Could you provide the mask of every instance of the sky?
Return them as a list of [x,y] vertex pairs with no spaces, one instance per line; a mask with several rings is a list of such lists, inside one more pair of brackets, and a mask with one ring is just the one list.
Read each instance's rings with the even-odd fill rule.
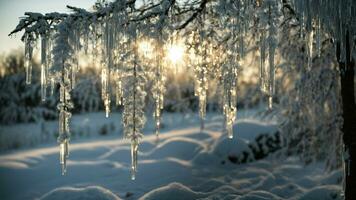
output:
[[57,11],[58,12],[66,12],[70,11],[66,7],[66,5],[69,5],[88,9],[92,7],[97,0],[0,0],[0,54],[9,52],[14,49],[23,48],[23,44],[20,39],[21,39],[22,33],[18,33],[13,37],[9,37],[8,35],[17,25],[19,21],[19,17],[23,17],[25,12],[36,12],[45,13]]

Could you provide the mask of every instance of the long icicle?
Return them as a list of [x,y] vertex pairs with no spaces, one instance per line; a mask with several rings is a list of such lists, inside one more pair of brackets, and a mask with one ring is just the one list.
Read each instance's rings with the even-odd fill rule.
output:
[[265,68],[266,50],[266,40],[264,31],[262,29],[260,36],[260,70],[260,85],[261,91],[266,92],[266,81],[264,77],[265,77]]
[[161,123],[161,110],[163,109],[164,91],[165,89],[164,82],[163,65],[161,61],[162,61],[163,54],[162,50],[163,42],[160,42],[162,38],[160,34],[159,39],[159,44],[157,47],[157,52],[155,63],[156,61],[155,76],[153,89],[154,107],[154,111],[153,115],[155,120],[155,129],[156,141],[158,144],[159,138],[159,131]]
[[[67,162],[66,161],[69,156],[69,139],[70,135],[69,126],[69,121],[71,117],[71,113],[68,111],[73,107],[71,102],[70,101],[70,96],[69,92],[67,88],[71,86],[66,85],[67,80],[64,77],[63,79],[60,83],[60,101],[58,105],[58,108],[60,112],[59,115],[59,134],[58,141],[60,144],[60,162],[62,171],[62,175],[66,175],[66,166]],[[63,75],[61,76],[65,76],[67,75]]]
[[48,51],[47,46],[47,39],[46,35],[42,34],[41,37],[41,100],[44,101],[46,100],[47,79],[48,66],[47,59],[47,55]]
[[[133,121],[133,125],[132,127],[133,129],[131,137],[131,179],[135,181],[137,169],[137,159],[139,140],[138,142],[139,137],[136,131],[136,106],[137,84],[137,48],[134,53],[134,73],[133,98]],[[137,46],[136,32],[134,37],[135,42],[135,46]]]
[[27,34],[25,38],[25,62],[26,78],[26,84],[31,84],[32,74],[32,56],[33,52],[34,40],[33,36],[29,34]]
[[309,70],[311,70],[312,66],[313,52],[313,30],[310,30],[307,34],[306,43],[307,41],[307,63],[308,61],[307,68]]

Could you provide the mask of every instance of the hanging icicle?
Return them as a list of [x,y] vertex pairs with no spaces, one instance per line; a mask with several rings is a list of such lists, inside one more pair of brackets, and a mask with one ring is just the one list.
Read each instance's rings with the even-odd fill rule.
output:
[[313,54],[313,30],[310,30],[307,34],[306,41],[307,49],[306,47],[307,51],[307,69],[310,70],[311,70],[312,66]]
[[69,156],[69,146],[70,132],[69,123],[71,116],[71,114],[69,110],[73,108],[73,105],[71,101],[69,90],[70,85],[68,85],[68,81],[66,77],[66,75],[62,75],[63,77],[62,81],[60,83],[60,101],[57,107],[58,107],[59,111],[59,131],[58,142],[60,145],[60,162],[62,171],[62,175],[66,175],[66,161]]
[[144,90],[145,78],[143,72],[144,71],[143,66],[139,63],[138,54],[138,45],[137,40],[136,27],[130,27],[132,35],[132,44],[134,48],[130,57],[130,65],[127,70],[127,76],[125,77],[124,104],[124,108],[122,120],[124,129],[124,137],[131,140],[131,157],[132,161],[131,172],[131,177],[134,181],[137,170],[137,161],[139,141],[142,137],[142,130],[145,123],[145,116],[144,112],[145,100],[146,93]]
[[26,34],[25,37],[25,60],[24,62],[26,74],[26,84],[31,84],[32,76],[32,63],[33,49],[35,45],[34,43],[35,41],[34,36],[33,38],[32,34]]
[[41,100],[44,101],[46,100],[47,79],[48,68],[47,55],[48,51],[47,44],[47,36],[43,34],[41,36]]
[[109,86],[108,87],[109,83],[109,69],[105,67],[105,68],[102,69],[101,77],[102,85],[102,101],[103,99],[105,109],[106,117],[109,117],[110,109],[110,94],[108,90]]
[[163,70],[163,64],[162,62],[163,54],[162,50],[163,42],[160,41],[162,37],[159,37],[159,43],[156,48],[157,53],[155,61],[156,65],[155,68],[152,92],[153,93],[154,105],[154,111],[153,116],[155,120],[155,130],[156,140],[158,143],[159,137],[159,132],[161,121],[161,110],[163,109],[163,105],[165,89],[165,78]]
[[277,19],[278,17],[276,13],[278,11],[277,4],[276,2],[270,2],[269,9],[269,26],[268,30],[269,34],[268,38],[269,52],[269,75],[268,79],[269,99],[269,109],[272,109],[274,92],[275,92],[275,65],[274,61],[275,57],[275,51],[277,44]]
[[136,179],[137,168],[137,164],[138,158],[137,159],[138,154],[139,138],[132,138],[131,141],[131,179],[134,180]]
[[266,50],[266,38],[264,30],[261,30],[259,43],[260,47],[260,83],[261,91],[266,92],[267,90],[265,76],[265,68]]
[[67,30],[72,30],[71,28],[73,24],[70,18],[68,21],[64,21],[58,25],[58,32],[54,35],[55,41],[55,45],[51,51],[53,54],[53,61],[51,69],[52,73],[50,74],[51,86],[52,93],[57,83],[59,83],[59,102],[57,108],[59,111],[59,131],[58,142],[60,146],[60,162],[63,176],[66,172],[66,166],[69,155],[70,128],[69,124],[70,124],[71,113],[70,111],[73,107],[70,93],[72,89],[72,76],[73,70],[72,70],[74,50],[73,43],[74,37],[72,36],[73,32]]
[[237,105],[237,74],[238,62],[235,58],[239,56],[231,53],[228,57],[229,60],[222,66],[222,70],[223,92],[223,106],[224,122],[225,122],[224,126],[228,136],[228,138],[232,139],[233,137],[233,125],[235,121],[237,112],[236,103]]
[[194,71],[195,83],[194,87],[195,91],[195,96],[199,97],[198,98],[199,106],[199,114],[201,122],[201,130],[205,129],[204,128],[204,124],[206,112],[207,96],[208,85],[207,74],[208,73],[207,52],[208,44],[206,40],[207,39],[205,31],[203,29],[199,31],[198,36],[196,32],[192,33],[191,40],[193,41],[191,41],[194,46],[194,57],[192,61],[194,63],[192,63]]
[[[230,12],[231,18],[231,24],[227,26],[227,23],[223,21],[221,25],[231,30],[232,37],[227,43],[225,53],[224,62],[221,66],[221,81],[223,98],[222,99],[222,106],[224,117],[224,129],[227,134],[228,138],[233,139],[233,126],[235,122],[237,113],[237,80],[239,64],[242,52],[241,49],[241,38],[243,33],[240,29],[245,27],[240,25],[241,19],[234,17],[234,12]],[[236,8],[241,11],[240,7]]]
[[50,95],[53,96],[55,88],[55,79],[56,78],[52,77],[50,79],[50,85],[51,83],[50,88]]
[[[262,7],[263,11],[260,17],[262,19],[266,18],[268,20],[260,20],[260,64],[260,73],[261,91],[267,94],[268,100],[268,108],[272,109],[273,102],[273,98],[275,91],[275,61],[274,63],[275,55],[275,50],[277,46],[277,37],[278,31],[277,33],[278,17],[278,11],[277,2],[268,0],[270,1],[264,1]],[[266,51],[268,47],[268,65],[266,65],[265,60],[267,52]]]
[[316,20],[316,51],[317,57],[320,57],[321,55],[321,26],[320,17],[318,16]]
[[122,79],[121,74],[119,70],[117,70],[116,73],[116,82],[115,80],[116,85],[115,89],[116,101],[116,105],[122,105],[123,91],[122,83]]
[[76,85],[76,75],[79,70],[79,57],[81,45],[80,44],[80,29],[77,28],[73,30],[72,39],[72,45],[74,53],[72,60],[71,71],[71,88],[74,89]]

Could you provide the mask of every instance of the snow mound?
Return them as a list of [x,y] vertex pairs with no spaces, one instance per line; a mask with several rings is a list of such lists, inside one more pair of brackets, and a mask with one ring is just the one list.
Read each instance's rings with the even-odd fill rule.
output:
[[331,200],[339,200],[343,199],[340,193],[341,189],[339,186],[333,185],[326,185],[324,186],[316,187],[312,189],[303,195],[300,199],[301,200],[312,200],[316,199]]
[[253,191],[248,194],[243,196],[244,197],[239,198],[239,200],[281,200],[282,198],[271,193],[266,191]]
[[297,185],[292,183],[288,183],[288,184],[277,186],[270,190],[272,193],[284,198],[290,198],[296,195],[304,192],[302,188],[301,187]]
[[233,139],[225,138],[221,138],[214,147],[213,153],[219,156],[225,155],[223,156],[230,155],[238,155],[242,153],[243,151],[250,152],[250,150],[248,146],[248,142],[245,140],[239,138]]
[[67,187],[57,188],[49,192],[40,198],[40,200],[84,200],[82,199],[89,200],[120,200],[120,198],[118,197],[109,190],[99,186],[90,186],[83,188],[79,188]]
[[239,120],[234,124],[233,129],[234,138],[238,137],[249,141],[253,141],[256,137],[262,134],[273,134],[279,131],[277,124],[269,123],[264,123],[258,120],[254,119],[242,119],[244,120]]
[[166,199],[175,200],[179,200],[194,199],[203,198],[207,195],[203,194],[205,193],[195,192],[188,187],[180,183],[173,182],[165,186],[158,188],[147,193],[138,200],[168,200]]
[[161,143],[150,153],[147,155],[152,159],[159,159],[167,157],[173,157],[184,160],[188,160],[192,159],[193,156],[204,148],[204,144],[198,141],[193,139],[180,137],[178,137],[174,138],[168,139]]

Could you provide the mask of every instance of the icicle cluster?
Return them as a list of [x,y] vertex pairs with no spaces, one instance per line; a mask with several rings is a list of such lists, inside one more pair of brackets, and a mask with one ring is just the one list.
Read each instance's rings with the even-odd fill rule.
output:
[[[349,43],[349,47],[354,47],[351,37],[348,41],[345,38],[347,31],[351,35],[355,35],[355,30],[356,24],[354,20],[352,20],[356,13],[355,8],[356,6],[354,1],[350,0],[332,1],[334,0],[317,0],[313,1],[301,0],[294,0],[294,8],[299,17],[300,31],[301,37],[305,36],[307,64],[307,69],[311,69],[313,58],[314,56],[320,57],[322,46],[322,32],[328,32],[335,41],[340,44],[340,54],[339,61],[344,62],[346,58],[346,43]],[[315,49],[315,53],[313,53],[313,49]]]

